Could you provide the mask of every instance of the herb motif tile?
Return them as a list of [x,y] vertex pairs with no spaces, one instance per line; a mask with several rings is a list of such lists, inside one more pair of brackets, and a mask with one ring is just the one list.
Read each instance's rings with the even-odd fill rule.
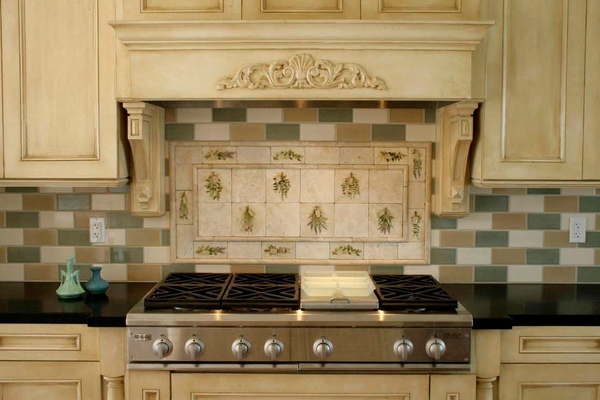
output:
[[217,245],[203,244],[199,244],[196,248],[195,253],[199,256],[215,256],[224,255],[226,251],[226,247]]
[[256,216],[256,212],[249,206],[246,206],[243,211],[240,219],[241,227],[243,232],[252,232],[252,231],[254,227],[254,221]]
[[207,149],[204,154],[204,159],[208,161],[216,161],[233,160],[235,155],[235,151],[216,149]]
[[273,183],[272,184],[272,190],[277,193],[281,195],[281,199],[284,200],[287,196],[290,189],[291,185],[290,181],[286,174],[281,172],[275,175],[272,179]]
[[421,151],[417,149],[412,149],[411,153],[412,155],[412,174],[415,180],[419,180],[422,178],[423,166],[423,161]]
[[267,255],[272,256],[276,256],[289,254],[292,252],[292,248],[288,246],[278,246],[271,244],[270,244],[263,250]]
[[336,247],[332,250],[332,254],[334,255],[338,255],[361,256],[362,252],[362,250],[354,247],[353,246],[348,244],[349,245],[341,245]]
[[278,152],[273,155],[273,160],[276,161],[302,161],[303,159],[303,155],[295,152],[292,150],[283,150]]
[[205,183],[204,187],[206,192],[212,200],[220,200],[221,193],[223,189],[222,182],[220,176],[214,171],[209,174],[209,176],[205,179]]
[[381,233],[385,234],[389,234],[393,227],[393,223],[395,218],[387,207],[385,207],[377,214],[378,220],[378,228]]
[[177,215],[178,223],[183,224],[188,224],[192,223],[192,191],[178,191],[177,194]]
[[361,193],[360,188],[360,182],[351,171],[351,173],[344,180],[341,186],[342,194],[352,199]]
[[320,206],[314,206],[311,213],[308,217],[308,225],[311,229],[311,230],[317,234],[320,234],[322,231],[327,230],[327,218],[324,213]]

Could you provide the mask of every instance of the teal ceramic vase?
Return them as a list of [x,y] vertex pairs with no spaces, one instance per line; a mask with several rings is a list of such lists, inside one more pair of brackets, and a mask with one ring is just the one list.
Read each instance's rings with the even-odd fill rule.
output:
[[79,271],[74,271],[74,258],[69,256],[66,260],[66,271],[61,270],[61,283],[59,287],[56,292],[60,298],[68,299],[72,299],[77,298],[83,295],[85,291],[82,287],[79,278]]
[[100,273],[102,268],[96,265],[91,267],[91,271],[92,275],[89,281],[85,284],[85,288],[89,293],[93,295],[97,295],[104,294],[107,290],[109,286],[109,283],[101,277]]

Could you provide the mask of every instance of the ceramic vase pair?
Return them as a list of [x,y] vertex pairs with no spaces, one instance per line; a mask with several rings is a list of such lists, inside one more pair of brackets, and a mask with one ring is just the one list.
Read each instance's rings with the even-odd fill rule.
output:
[[61,270],[61,283],[56,292],[60,298],[69,299],[77,298],[83,295],[86,290],[93,295],[97,295],[104,294],[108,288],[109,283],[100,276],[101,267],[96,265],[91,268],[92,275],[89,281],[85,283],[85,290],[81,285],[78,270],[74,270],[74,258],[69,256],[66,260],[66,271]]

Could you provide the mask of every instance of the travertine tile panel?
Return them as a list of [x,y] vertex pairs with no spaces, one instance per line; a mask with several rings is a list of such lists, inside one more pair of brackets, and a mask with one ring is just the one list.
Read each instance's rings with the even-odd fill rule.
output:
[[227,203],[232,201],[232,171],[225,169],[197,169],[197,194],[199,202],[213,203],[220,202]]
[[297,146],[272,146],[271,149],[271,162],[274,164],[305,164],[305,148]]
[[335,237],[354,237],[359,238],[368,236],[368,204],[335,204]]
[[[365,169],[337,169],[334,174],[335,184],[335,203],[350,203],[354,204],[359,203],[368,203],[370,198],[370,171]],[[381,192],[387,190],[387,187],[379,186],[373,188],[373,192]],[[381,182],[374,182],[374,184],[381,185]],[[377,201],[376,199],[371,199],[372,202]]]
[[231,185],[232,201],[241,203],[246,202],[252,202],[256,203],[261,202],[265,202],[266,198],[266,174],[264,169],[232,169]]
[[[57,230],[53,229],[23,229],[23,245],[40,246],[54,246],[58,244]],[[0,243],[4,243],[1,239]]]
[[[426,194],[425,182],[411,182],[411,190],[408,191],[408,207],[413,208],[425,208],[426,204],[429,200]],[[400,199],[396,201],[401,201]]]
[[265,203],[231,203],[232,217],[232,236],[247,236],[249,237],[266,236],[266,225],[267,211]]
[[306,163],[311,164],[339,164],[340,160],[340,153],[339,148],[334,146],[328,147],[315,146],[306,148],[305,152],[306,158]]
[[[424,256],[425,252],[425,247],[423,243],[418,243],[415,242],[411,243],[398,243],[398,260],[422,260]],[[422,268],[426,266],[420,266],[417,268]],[[426,271],[421,273],[427,273]]]
[[266,169],[266,200],[268,203],[289,202],[300,202],[300,170],[296,169]]
[[232,203],[198,203],[198,229],[197,236],[202,237],[225,236],[231,236],[232,232]]
[[440,247],[475,247],[475,232],[468,230],[463,231],[453,230],[444,230],[440,232]]
[[298,259],[316,260],[329,258],[329,243],[315,242],[296,242],[296,252]]
[[241,146],[237,148],[237,157],[238,163],[247,164],[252,164],[263,163],[265,164],[270,162],[270,147],[260,147],[256,146],[252,147],[248,146]]
[[369,232],[368,236],[371,238],[393,238],[397,240],[405,239],[403,233],[403,215],[404,209],[401,205],[390,203],[386,203],[382,204],[369,204],[368,228]]
[[410,172],[408,176],[410,181],[425,181],[427,172],[425,167],[427,164],[427,155],[424,149],[420,148],[409,148],[408,154],[409,158],[409,162]]
[[370,243],[368,242],[364,244],[364,260],[393,260],[398,258],[398,245],[394,243]]
[[261,251],[262,253],[261,242],[230,242],[228,246],[229,251],[228,254],[228,258],[233,259],[260,259],[262,256]]
[[228,242],[207,242],[199,241],[193,243],[193,250],[195,258],[202,259],[224,259],[228,257]]
[[265,273],[266,271],[266,266],[262,265],[258,265],[252,264],[248,265],[241,264],[237,265],[232,265],[230,268],[230,272],[233,273]]
[[404,147],[376,147],[373,149],[374,155],[374,160],[375,164],[382,165],[408,165],[408,148]]
[[576,267],[560,266],[549,266],[544,268],[543,266],[542,277],[544,283],[571,283],[576,281]]
[[237,147],[228,146],[224,143],[222,146],[218,146],[218,143],[215,142],[214,145],[207,145],[203,147],[203,153],[202,160],[203,164],[235,164],[237,161]]
[[349,164],[353,165],[360,164],[374,164],[373,153],[372,148],[362,147],[340,147],[340,164]]
[[[333,237],[335,234],[335,208],[333,203],[302,203],[300,206],[300,235],[303,237]],[[316,213],[321,222],[313,222],[311,227],[311,214]],[[316,211],[315,207],[319,207]]]
[[174,160],[175,164],[201,164],[203,159],[203,148],[198,146],[179,146],[174,148]]
[[266,210],[266,235],[270,237],[298,237],[300,234],[300,205],[297,203],[272,203]]
[[335,198],[334,189],[335,176],[333,170],[307,170],[305,169],[301,171],[301,203],[333,203]]
[[194,225],[178,225],[176,228],[175,238],[176,237],[176,257],[182,259],[198,257],[198,255],[193,253],[195,252],[193,238],[196,237],[196,232],[194,232]]
[[281,259],[290,260],[296,258],[296,252],[295,243],[291,242],[262,242],[262,258],[268,260],[277,260]]
[[[405,186],[403,170],[369,170],[369,191],[368,198],[370,203],[403,203]],[[417,203],[411,203],[411,206],[415,205]]]
[[192,224],[193,222],[195,207],[194,208],[193,196],[192,191],[176,191],[175,196],[175,203],[171,207],[174,211],[176,219],[178,224]]
[[360,260],[364,259],[364,244],[355,242],[330,242],[330,258],[333,260]]
[[175,190],[181,191],[186,190],[192,190],[193,180],[193,169],[188,165],[175,165]]

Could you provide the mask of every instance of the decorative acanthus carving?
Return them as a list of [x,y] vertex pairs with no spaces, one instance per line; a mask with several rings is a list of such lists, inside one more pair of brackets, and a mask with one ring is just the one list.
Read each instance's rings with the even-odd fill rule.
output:
[[217,89],[222,90],[235,88],[264,89],[343,89],[368,88],[380,90],[386,90],[386,85],[382,80],[376,77],[370,77],[362,66],[351,63],[336,64],[328,60],[315,60],[310,54],[297,54],[287,60],[277,60],[269,64],[263,63],[245,65],[239,68],[234,77],[224,79],[217,84]]

